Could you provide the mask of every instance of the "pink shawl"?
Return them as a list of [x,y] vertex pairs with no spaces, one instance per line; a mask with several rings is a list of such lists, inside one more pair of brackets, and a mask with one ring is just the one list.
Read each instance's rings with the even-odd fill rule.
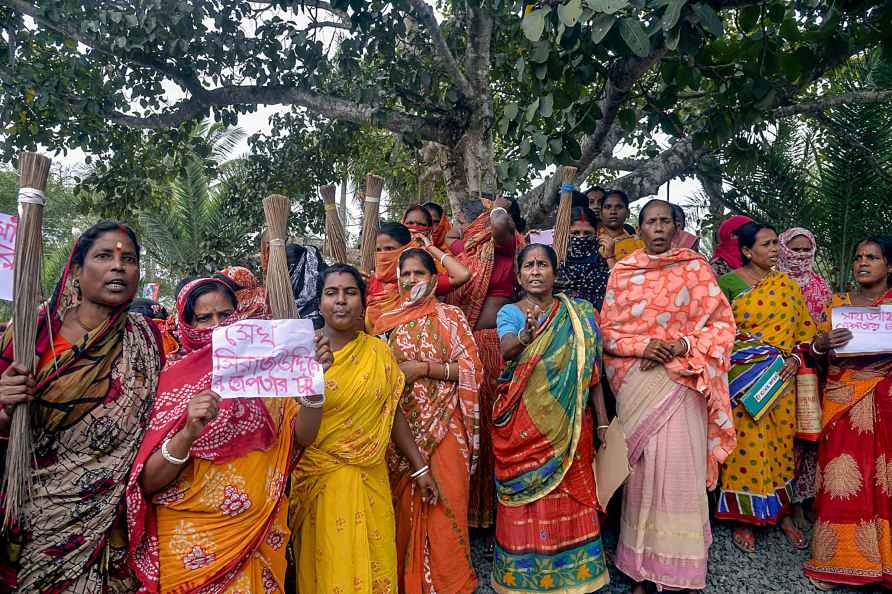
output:
[[[816,321],[820,320],[823,310],[832,298],[832,292],[826,281],[813,271],[817,247],[814,235],[806,229],[799,227],[794,227],[783,232],[779,237],[780,250],[778,257],[777,269],[791,277],[799,286],[812,318]],[[812,246],[810,252],[798,253],[789,249],[788,243],[795,238],[801,236],[807,238]]]
[[727,377],[735,334],[735,325],[732,310],[705,258],[692,250],[673,249],[663,255],[650,255],[642,249],[618,263],[610,276],[601,317],[607,375],[614,392],[619,393],[627,374],[640,360],[651,339],[673,341],[684,337],[690,345],[689,353],[671,361],[664,367],[670,379],[706,397],[708,413],[707,480],[710,489],[717,483],[718,467],[735,448],[736,436],[731,414]]

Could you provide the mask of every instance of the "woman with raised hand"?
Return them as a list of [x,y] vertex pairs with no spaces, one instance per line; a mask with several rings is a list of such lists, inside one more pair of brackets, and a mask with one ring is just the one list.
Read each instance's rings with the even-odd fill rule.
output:
[[812,543],[812,555],[805,565],[805,573],[820,590],[828,590],[838,584],[892,588],[892,437],[892,357],[890,353],[841,357],[834,352],[852,341],[851,331],[843,328],[832,329],[833,309],[847,306],[874,307],[892,305],[892,238],[870,237],[855,244],[853,270],[856,286],[852,291],[835,294],[822,317],[819,333],[812,343],[811,352],[827,371],[823,399],[822,436],[819,442],[816,509],[817,516]]
[[[438,264],[437,282],[434,293],[438,296],[444,296],[464,285],[471,277],[469,270],[452,254],[444,252],[432,244],[429,233],[413,231],[401,223],[386,223],[380,226],[376,240],[375,268],[368,286],[368,301],[366,305],[366,329],[374,336],[384,334],[378,322],[383,314],[397,307],[399,303],[399,281],[397,277],[397,268],[400,255],[408,249],[421,248],[427,251]],[[421,210],[409,211],[429,220],[430,216],[425,209],[417,207]]]
[[[778,235],[770,226],[754,223],[748,223],[736,231],[740,247],[742,267],[721,277],[718,283],[731,303],[738,334],[732,359],[731,394],[735,397],[734,422],[737,433],[737,448],[725,462],[722,469],[717,518],[737,522],[732,542],[745,553],[754,553],[756,546],[752,526],[780,526],[792,547],[799,549],[807,548],[808,540],[790,517],[795,481],[794,438],[796,431],[796,375],[802,361],[795,351],[803,343],[810,344],[815,332],[815,324],[806,306],[798,285],[787,275],[775,270],[779,251]],[[760,366],[767,366],[778,357],[784,358],[779,376],[788,383],[769,409],[757,422],[741,402],[750,375],[761,373]]]
[[0,427],[5,435],[15,406],[30,406],[35,460],[33,471],[33,496],[25,510],[28,531],[4,535],[0,576],[3,591],[34,592],[133,592],[138,585],[127,564],[126,526],[124,494],[128,474],[144,434],[164,359],[157,330],[143,315],[127,311],[138,289],[140,248],[133,230],[119,223],[100,223],[87,229],[78,239],[51,299],[39,311],[36,350],[38,364],[34,374],[13,362],[12,327],[2,337],[0,367]]
[[618,419],[626,435],[631,473],[624,487],[620,538],[616,555],[616,567],[635,581],[634,594],[644,593],[646,581],[659,589],[695,590],[704,588],[711,535],[706,490],[716,487],[719,465],[736,446],[727,379],[735,330],[732,312],[705,257],[687,248],[670,248],[677,228],[669,203],[654,199],[639,212],[639,231],[646,248],[619,262],[612,271],[602,313],[607,373],[616,397]]
[[291,490],[293,541],[299,593],[353,592],[363,594],[398,592],[398,569],[393,503],[386,459],[388,446],[392,441],[408,466],[409,476],[422,504],[430,509],[438,504],[439,492],[430,465],[414,441],[413,433],[400,407],[400,400],[408,390],[404,373],[385,343],[361,331],[366,293],[365,281],[354,267],[336,263],[322,274],[320,311],[325,323],[323,334],[330,342],[335,361],[325,375],[325,412],[315,442],[304,451],[293,474]]
[[[290,473],[301,450],[313,442],[319,427],[325,395],[290,398],[248,398],[223,400],[211,390],[213,329],[265,313],[249,298],[241,302],[226,281],[217,277],[194,280],[182,289],[177,300],[177,317],[182,341],[180,357],[163,369],[149,427],[130,475],[127,493],[131,562],[147,592],[245,591],[250,592],[284,591],[287,564],[285,552],[290,533],[287,523],[288,503],[285,491]],[[316,342],[316,359],[325,369],[332,361],[327,339],[319,336]]]
[[436,270],[433,258],[424,249],[410,249],[401,254],[398,268],[401,302],[397,308],[383,315],[382,327],[389,335],[388,343],[412,390],[400,400],[400,407],[433,477],[439,486],[441,496],[437,505],[427,505],[422,500],[423,493],[415,488],[411,463],[393,447],[388,459],[396,511],[396,538],[399,567],[400,591],[410,594],[470,594],[476,590],[477,581],[471,561],[467,520],[470,478],[477,461],[479,438],[478,390],[482,371],[473,335],[461,309],[438,302],[435,296]]
[[498,328],[503,356],[508,363],[493,410],[493,445],[497,496],[496,539],[491,586],[500,594],[539,592],[592,592],[609,583],[599,524],[593,465],[594,451],[592,407],[597,418],[599,439],[603,440],[608,421],[600,382],[601,338],[592,303],[553,293],[558,259],[552,247],[532,243],[518,254],[518,280],[525,294],[519,301],[503,306],[498,313]]
[[450,247],[460,261],[472,272],[471,281],[447,296],[447,302],[462,309],[473,331],[483,369],[483,376],[479,392],[480,414],[480,459],[471,482],[469,525],[473,528],[487,528],[493,525],[495,518],[495,496],[493,478],[493,455],[490,439],[492,427],[492,409],[497,389],[497,380],[504,366],[496,325],[498,312],[514,296],[516,252],[524,245],[523,233],[526,227],[517,201],[499,196],[492,204],[473,201],[466,204],[461,218],[469,224],[463,227],[461,240],[456,240]]

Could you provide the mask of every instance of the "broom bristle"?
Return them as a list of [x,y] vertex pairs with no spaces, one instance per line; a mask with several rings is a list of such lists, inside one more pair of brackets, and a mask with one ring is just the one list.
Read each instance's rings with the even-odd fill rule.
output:
[[[559,259],[562,264],[565,260],[569,243],[570,219],[570,214],[572,203],[572,192],[561,191],[559,207],[557,212],[554,230],[554,247]],[[577,170],[575,167],[566,166],[562,168],[562,184],[570,184],[574,183]]]
[[325,213],[325,233],[326,245],[329,255],[338,263],[346,263],[347,259],[346,239],[341,221],[337,211],[337,207],[335,203],[335,192],[336,190],[334,185],[326,185],[321,188],[320,192],[323,198]]
[[366,179],[366,186],[363,217],[362,240],[360,250],[361,269],[365,274],[370,274],[374,267],[375,255],[375,246],[379,222],[380,199],[383,187],[384,179],[369,172]]
[[367,175],[366,190],[366,198],[380,198],[381,196],[384,183],[384,178],[370,173]]
[[20,154],[19,159],[20,181],[20,188],[34,188],[41,191],[45,191],[51,164],[51,160],[47,157],[36,153],[25,152]]
[[290,212],[290,200],[285,196],[273,194],[263,200],[264,213],[269,234],[269,257],[266,284],[267,301],[274,319],[295,319],[299,317],[294,299],[288,271],[285,243],[287,236],[288,219]]
[[[27,191],[20,193],[20,198],[30,200],[19,203],[19,217],[16,238],[16,251],[14,275],[13,330],[13,342],[14,360],[25,368],[33,370],[36,365],[35,346],[37,330],[37,314],[40,301],[40,281],[43,250],[42,235],[43,205],[37,195]],[[18,405],[13,410],[6,459],[6,470],[3,479],[3,490],[5,494],[5,507],[3,525],[7,530],[14,526],[26,526],[25,512],[32,497],[32,471],[34,460],[34,451],[31,432],[30,409],[29,405]],[[51,161],[48,157],[34,153],[22,153],[19,158],[20,180],[20,189],[31,189],[42,193],[46,188]]]

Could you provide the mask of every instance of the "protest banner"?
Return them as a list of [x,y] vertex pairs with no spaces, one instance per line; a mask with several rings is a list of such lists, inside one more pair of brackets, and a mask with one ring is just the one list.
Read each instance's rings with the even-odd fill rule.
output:
[[9,301],[13,300],[14,271],[15,259],[15,245],[17,226],[17,217],[5,214],[0,214],[0,299]]
[[853,338],[846,346],[836,349],[836,354],[840,356],[850,356],[892,352],[892,306],[885,305],[878,307],[864,307],[846,306],[832,308],[832,325],[834,329],[841,328],[849,329],[853,333]]
[[324,393],[323,367],[315,360],[315,335],[312,321],[300,319],[284,319],[280,320],[244,320],[214,330],[212,338],[212,389],[224,398],[305,396]]

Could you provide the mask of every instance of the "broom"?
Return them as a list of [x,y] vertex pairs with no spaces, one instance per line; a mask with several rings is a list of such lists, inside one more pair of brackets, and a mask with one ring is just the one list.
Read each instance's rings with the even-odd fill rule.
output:
[[361,260],[361,268],[364,273],[370,274],[374,266],[375,258],[375,247],[379,218],[379,206],[384,180],[383,178],[370,173],[367,177],[363,220],[362,239],[360,256]]
[[562,179],[560,199],[558,211],[556,217],[554,229],[554,247],[561,265],[566,259],[567,251],[569,243],[570,222],[570,214],[572,203],[573,184],[576,176],[577,168],[568,166],[562,167]]
[[325,236],[330,256],[338,263],[347,263],[347,256],[346,241],[343,226],[337,211],[337,206],[335,203],[335,195],[336,189],[333,184],[329,184],[320,189],[324,204],[325,214]]
[[274,194],[263,199],[263,205],[267,228],[269,232],[269,256],[268,267],[265,281],[267,299],[273,319],[295,319],[299,318],[289,277],[285,245],[290,207],[290,201],[286,196]]
[[[16,236],[13,302],[13,349],[15,362],[29,369],[35,369],[36,361],[35,351],[37,331],[37,314],[40,301],[39,291],[43,250],[42,239],[42,224],[44,204],[44,196],[51,160],[39,154],[25,152],[19,155],[20,187],[18,194],[19,216]],[[32,465],[34,458],[31,429],[30,410],[29,405],[18,405],[13,409],[3,482],[6,506],[3,521],[4,528],[8,530],[14,526],[24,526],[24,514],[32,495]]]

